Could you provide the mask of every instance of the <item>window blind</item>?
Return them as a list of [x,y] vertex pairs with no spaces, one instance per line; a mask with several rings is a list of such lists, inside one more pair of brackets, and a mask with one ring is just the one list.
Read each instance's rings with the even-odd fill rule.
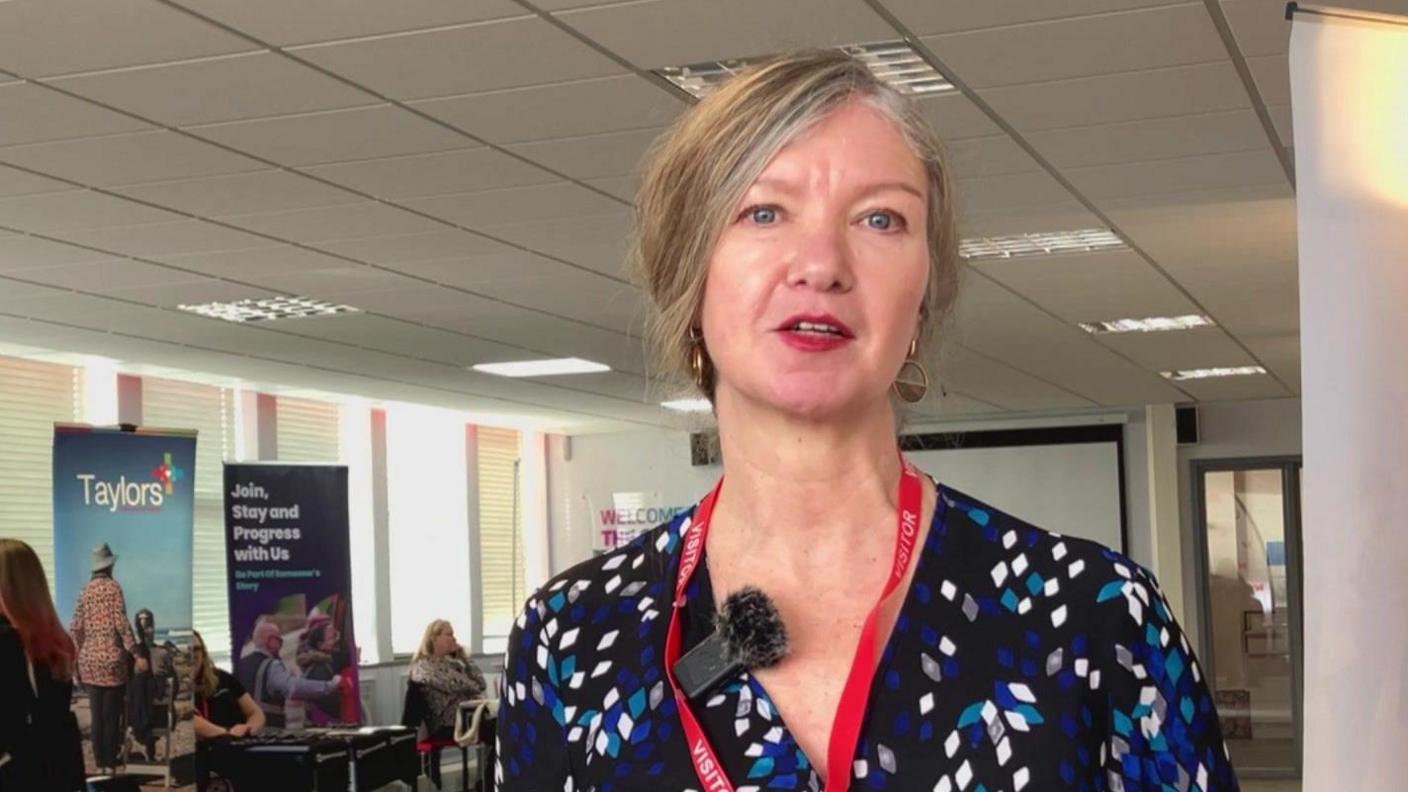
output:
[[195,473],[193,595],[194,625],[202,634],[212,656],[226,657],[230,650],[223,508],[223,461],[233,455],[233,409],[231,392],[227,389],[207,385],[145,377],[142,381],[143,425],[156,428],[197,430]]
[[519,493],[521,480],[520,436],[518,431],[479,426],[477,433],[479,528],[483,633],[486,639],[506,637],[526,597],[523,568],[522,521]]
[[284,397],[280,396],[277,400],[276,427],[277,456],[279,461],[337,463],[342,459],[340,436],[341,405],[333,403]]
[[46,570],[51,588],[54,584],[52,457],[53,423],[78,421],[80,409],[78,370],[72,367],[0,356],[0,536],[22,540],[34,548]]

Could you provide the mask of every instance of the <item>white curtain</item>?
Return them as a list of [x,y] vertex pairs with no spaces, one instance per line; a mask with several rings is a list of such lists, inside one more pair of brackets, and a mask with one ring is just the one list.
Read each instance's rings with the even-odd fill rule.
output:
[[1408,18],[1350,18],[1303,12],[1294,16],[1290,52],[1297,185],[1302,351],[1305,484],[1304,535],[1305,581],[1305,790],[1403,790],[1408,773],[1408,539],[1403,525],[1408,512],[1408,241]]

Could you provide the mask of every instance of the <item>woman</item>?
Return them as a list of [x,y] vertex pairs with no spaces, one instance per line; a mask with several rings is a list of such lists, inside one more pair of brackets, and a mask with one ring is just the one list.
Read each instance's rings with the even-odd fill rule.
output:
[[78,675],[87,692],[90,706],[92,745],[95,763],[100,774],[110,772],[119,764],[126,688],[129,678],[129,662],[138,673],[148,670],[144,658],[133,658],[136,642],[128,620],[122,588],[112,577],[117,558],[105,542],[92,552],[92,577],[81,593],[73,614],[70,630],[78,649]]
[[[653,329],[664,360],[689,375],[715,408],[725,476],[700,506],[621,549],[569,569],[530,599],[510,638],[499,727],[501,789],[715,790],[784,788],[877,790],[1236,789],[1207,688],[1152,578],[1129,560],[1092,543],[1053,536],[918,475],[898,454],[896,398],[918,400],[928,384],[921,353],[957,295],[953,193],[939,143],[910,103],[843,53],[811,52],[776,59],[732,80],[681,117],[653,151],[638,194],[633,259],[658,316]],[[744,585],[760,588],[774,601],[790,639],[790,651],[773,667],[738,671],[694,699],[676,691],[673,662],[712,633],[717,605]]]
[[76,649],[55,613],[47,581],[38,557],[29,545],[19,540],[0,538],[0,703],[0,788],[0,792],[43,790],[66,792],[85,788],[82,751],[77,723],[70,709]]
[[[410,680],[419,685],[422,691],[425,716],[424,724],[431,739],[452,740],[460,703],[484,698],[487,689],[484,675],[456,640],[452,626],[448,621],[437,619],[428,625],[410,666]],[[493,721],[481,723],[481,738],[492,747],[494,743]],[[437,751],[431,756],[430,775],[433,782],[439,786],[439,755]],[[486,761],[493,762],[492,751]]]
[[234,676],[214,666],[208,654],[202,637],[198,631],[193,631],[192,660],[195,735],[199,741],[221,736],[242,737],[258,733],[265,723],[264,713]]
[[[306,630],[301,638],[296,657],[296,662],[306,679],[325,681],[334,679],[341,668],[345,666],[345,653],[338,648],[341,636],[330,620],[320,620]],[[347,720],[341,717],[342,697],[341,692],[333,692],[307,701],[307,719],[315,725],[326,725]]]

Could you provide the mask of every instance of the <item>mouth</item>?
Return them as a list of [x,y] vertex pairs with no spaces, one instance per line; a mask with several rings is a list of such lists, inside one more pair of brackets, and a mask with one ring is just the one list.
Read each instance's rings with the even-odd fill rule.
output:
[[778,331],[813,337],[847,339],[855,338],[853,332],[843,322],[829,315],[799,315],[790,318],[777,327]]

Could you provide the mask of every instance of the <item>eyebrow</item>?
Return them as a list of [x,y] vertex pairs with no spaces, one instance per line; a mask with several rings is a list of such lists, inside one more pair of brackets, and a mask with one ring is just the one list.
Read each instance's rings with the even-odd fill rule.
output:
[[[885,181],[872,184],[863,189],[860,194],[864,198],[876,193],[890,191],[898,191],[908,193],[922,201],[926,200],[925,192],[906,181]],[[754,182],[753,187],[772,189],[790,195],[795,195],[801,191],[798,185],[791,181],[775,178],[761,177]]]

